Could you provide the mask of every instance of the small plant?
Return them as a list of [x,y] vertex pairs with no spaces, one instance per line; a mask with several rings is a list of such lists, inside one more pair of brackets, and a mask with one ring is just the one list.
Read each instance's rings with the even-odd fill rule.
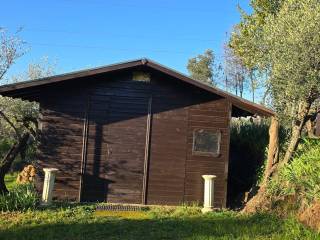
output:
[[30,184],[23,184],[14,186],[11,191],[7,194],[3,195],[0,196],[0,211],[4,212],[7,211],[25,211],[31,209],[35,209],[39,203],[39,197],[34,186],[35,185],[28,183]]

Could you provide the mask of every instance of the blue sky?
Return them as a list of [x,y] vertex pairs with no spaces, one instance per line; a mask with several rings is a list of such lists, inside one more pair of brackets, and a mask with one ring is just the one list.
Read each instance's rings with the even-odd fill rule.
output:
[[56,72],[60,73],[144,57],[149,58],[182,72],[186,73],[186,64],[189,58],[203,52],[209,48],[213,49],[219,59],[223,55],[222,47],[226,39],[226,33],[231,31],[233,25],[239,22],[240,16],[237,8],[238,4],[247,11],[249,11],[249,0],[226,0],[222,1],[202,0],[195,1],[167,0],[152,1],[142,0],[111,0],[107,1],[99,0],[79,0],[31,1],[11,0],[2,2],[1,6],[4,10],[0,16],[0,26],[6,28],[12,32],[23,26],[23,30],[20,34],[21,38],[27,42],[29,49],[26,55],[19,59],[6,77],[25,71],[30,62],[38,62],[45,56],[57,63]]

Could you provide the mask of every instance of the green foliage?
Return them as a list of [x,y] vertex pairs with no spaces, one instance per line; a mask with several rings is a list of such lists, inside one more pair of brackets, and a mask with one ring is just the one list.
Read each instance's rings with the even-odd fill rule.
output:
[[264,40],[267,48],[265,57],[272,70],[270,77],[271,94],[273,99],[273,105],[278,112],[288,117],[294,118],[296,113],[291,112],[298,109],[300,104],[307,99],[311,101],[319,97],[320,85],[320,70],[319,66],[320,56],[320,2],[317,0],[286,0],[277,15],[268,17],[264,29]]
[[[268,239],[318,239],[319,235],[305,228],[293,219],[281,220],[275,216],[266,214],[246,215],[241,215],[234,212],[224,211],[205,214],[198,213],[192,214],[192,209],[190,215],[184,214],[180,217],[176,215],[175,210],[172,210],[172,215],[165,210],[164,214],[159,208],[157,214],[153,216],[142,215],[138,218],[126,217],[122,214],[109,216],[98,216],[93,210],[95,205],[70,205],[56,206],[56,208],[29,211],[22,213],[5,213],[0,216],[0,239],[22,239],[29,240],[45,239],[49,240],[54,239],[90,239],[94,240],[99,239],[121,239],[125,240],[144,239],[191,239],[195,240],[224,239],[261,239],[259,240]],[[179,211],[188,212],[187,206],[183,206]]]
[[[26,125],[36,131],[37,127],[37,122],[33,120],[38,119],[39,113],[39,106],[37,102],[22,101],[21,99],[17,99],[6,97],[0,97],[0,109],[12,124],[10,124],[2,115],[0,118],[0,160],[4,157],[15,142],[16,142],[19,134],[21,136],[24,131],[26,131]],[[18,75],[14,76],[11,80],[11,82],[18,82],[37,79],[35,78],[45,77],[54,74],[54,70],[55,64],[50,63],[46,57],[38,63],[33,63],[28,66],[28,70]],[[37,141],[29,142],[28,146],[19,157],[17,156],[11,167],[11,171],[17,171],[22,169],[24,165],[32,163],[35,159]]]
[[305,139],[299,148],[296,154],[291,163],[281,168],[278,177],[272,180],[268,188],[268,191],[271,196],[276,199],[279,198],[283,198],[287,196],[294,196],[298,198],[301,202],[310,203],[316,199],[320,200],[320,174],[319,176],[320,168],[320,141],[317,139]]
[[250,121],[247,119],[236,119],[232,121],[230,138],[231,150],[234,151],[241,156],[241,164],[247,165],[243,168],[252,169],[256,172],[250,172],[245,178],[249,180],[251,175],[254,177],[253,182],[250,182],[251,186],[256,181],[260,171],[260,167],[263,165],[264,161],[266,155],[269,138],[268,133],[269,125],[268,121],[261,119],[261,121],[255,123]]
[[17,185],[13,187],[9,193],[4,195],[0,195],[0,211],[24,211],[32,209],[35,209],[39,202],[39,198],[35,188],[33,184],[20,184],[22,185]]
[[232,33],[229,44],[232,49],[234,49],[236,55],[238,55],[246,66],[250,69],[254,69],[254,68],[258,70],[263,68],[266,64],[261,64],[263,59],[263,51],[265,48],[263,40],[264,34],[263,29],[266,23],[266,19],[270,16],[277,14],[284,0],[251,0],[251,5],[253,10],[251,14],[247,14],[240,8],[241,15],[241,19],[240,23],[236,25]]
[[249,15],[243,13],[241,22],[237,26],[231,37],[230,45],[248,68],[257,70],[265,73],[264,84],[269,93],[270,103],[281,118],[283,124],[285,123],[289,126],[292,120],[297,119],[297,113],[304,104],[309,101],[312,103],[315,99],[319,97],[320,83],[320,70],[319,65],[320,57],[320,2],[317,0],[275,0],[271,1],[263,0],[252,0],[253,12]]
[[[33,102],[23,101],[19,99],[15,99],[7,97],[0,96],[0,108],[6,115],[11,122],[15,126],[15,130],[4,118],[0,117],[0,160],[4,157],[12,146],[17,140],[17,133],[21,134],[25,131],[25,127],[23,123],[23,119],[28,118],[37,119],[39,112],[39,107],[37,103]],[[15,171],[21,170],[24,165],[33,162],[35,158],[36,150],[36,143],[34,140],[28,147],[25,151],[25,155],[22,160],[21,156],[18,156],[13,163],[12,170]],[[38,128],[34,123],[30,123],[31,127],[34,129]]]
[[201,54],[196,57],[189,59],[188,63],[187,68],[192,78],[196,80],[202,81],[209,84],[216,85],[215,78],[217,76],[219,69],[216,65],[215,62],[215,58],[214,54],[212,50],[209,49],[204,52],[204,54]]
[[5,181],[6,187],[7,187],[9,191],[14,188],[15,185],[17,184],[16,181],[18,174],[18,172],[14,172],[12,173],[6,174],[5,177]]

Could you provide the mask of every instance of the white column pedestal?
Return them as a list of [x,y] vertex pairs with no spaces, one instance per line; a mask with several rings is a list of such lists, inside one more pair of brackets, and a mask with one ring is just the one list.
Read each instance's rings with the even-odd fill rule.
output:
[[44,168],[43,171],[45,172],[45,176],[44,180],[42,198],[42,204],[45,205],[50,205],[52,202],[52,195],[54,186],[55,176],[58,169],[54,168]]
[[214,175],[202,175],[202,177],[204,180],[204,205],[202,209],[203,214],[204,213],[211,212],[214,210],[214,179],[217,177]]

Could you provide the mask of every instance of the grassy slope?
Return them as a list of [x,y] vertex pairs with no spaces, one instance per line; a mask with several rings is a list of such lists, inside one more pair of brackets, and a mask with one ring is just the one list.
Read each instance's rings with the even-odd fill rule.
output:
[[275,197],[282,198],[288,196],[294,196],[302,202],[307,203],[311,203],[315,200],[320,198],[320,174],[319,176],[320,168],[320,143],[319,139],[304,139],[300,145],[295,155],[290,164],[282,168],[279,173],[279,177],[272,181],[269,187],[269,191],[271,195]]
[[299,224],[292,220],[288,220],[282,221],[275,217],[268,215],[241,216],[231,212],[225,212],[202,215],[198,210],[189,210],[181,207],[176,210],[168,211],[161,209],[144,212],[127,213],[115,212],[105,212],[101,214],[94,213],[92,204],[83,206],[67,207],[60,207],[51,209],[32,211],[24,213],[3,213],[0,217],[0,239],[30,239],[34,240],[41,239],[88,239],[92,240],[99,239],[128,239],[132,240],[137,239],[279,239],[283,240],[288,239],[320,239],[320,236],[316,236],[314,232],[306,229]]

